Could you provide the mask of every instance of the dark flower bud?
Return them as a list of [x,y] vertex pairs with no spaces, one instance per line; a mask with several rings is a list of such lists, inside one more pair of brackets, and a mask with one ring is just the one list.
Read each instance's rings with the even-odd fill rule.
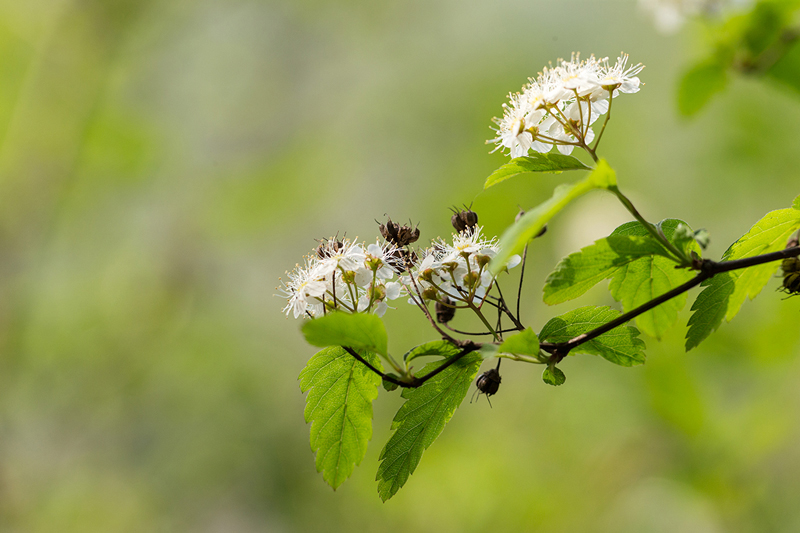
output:
[[441,301],[437,301],[435,308],[437,322],[443,324],[450,322],[454,317],[456,310],[453,306],[453,302],[446,296],[444,296]]
[[478,223],[478,215],[469,208],[465,208],[464,210],[458,210],[454,209],[451,219],[451,223],[458,233],[460,233],[466,230],[475,227]]
[[[800,294],[800,258],[796,257],[790,257],[782,260],[781,267],[783,275],[783,282],[781,290],[791,295],[795,295]],[[796,237],[793,237],[787,244],[787,249],[798,246],[798,241]]]
[[388,218],[387,224],[379,224],[379,231],[384,239],[399,247],[403,247],[413,243],[419,239],[420,233],[419,228],[406,225],[402,226]]
[[501,377],[497,369],[490,369],[479,376],[476,381],[476,385],[479,391],[487,396],[487,397],[496,394],[499,388],[501,381]]

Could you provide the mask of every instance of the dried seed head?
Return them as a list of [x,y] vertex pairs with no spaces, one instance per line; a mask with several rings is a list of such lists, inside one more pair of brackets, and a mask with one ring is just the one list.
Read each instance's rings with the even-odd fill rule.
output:
[[443,324],[450,322],[454,317],[456,310],[453,306],[453,302],[445,295],[442,300],[437,302],[435,308],[437,322]]
[[401,248],[395,248],[387,255],[386,260],[390,267],[398,273],[402,273],[410,269],[415,264],[419,261],[416,252]]
[[469,208],[465,206],[464,210],[453,209],[453,214],[451,218],[451,223],[458,233],[461,233],[467,229],[470,229],[474,227],[478,224],[478,215]]
[[419,239],[420,233],[418,227],[412,227],[409,225],[400,225],[388,218],[386,224],[379,224],[379,230],[384,239],[399,247],[403,247],[413,243]]
[[330,257],[334,255],[338,252],[343,249],[344,245],[341,241],[336,240],[332,239],[323,239],[320,243],[316,250],[316,254],[320,259],[324,259]]

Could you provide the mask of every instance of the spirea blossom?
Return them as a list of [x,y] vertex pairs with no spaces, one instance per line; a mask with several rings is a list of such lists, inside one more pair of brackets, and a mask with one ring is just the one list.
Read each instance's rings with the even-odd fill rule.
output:
[[[489,262],[500,250],[496,238],[487,239],[483,234],[481,226],[476,226],[453,235],[452,243],[440,239],[434,242],[411,272],[411,277],[405,276],[401,279],[406,285],[413,284],[416,291],[409,290],[412,303],[419,301],[419,295],[428,300],[445,301],[450,300],[463,302],[482,301],[494,283],[494,279],[487,267]],[[520,263],[520,257],[515,255],[510,260],[507,267],[511,268]]]
[[639,91],[640,83],[638,76],[644,65],[628,65],[628,55],[622,54],[613,65],[609,63],[608,58],[598,59],[593,56],[581,61],[579,54],[573,54],[569,61],[559,60],[555,66],[546,67],[523,88],[521,92],[509,94],[509,103],[503,104],[504,116],[493,120],[497,124],[496,137],[486,142],[498,144],[495,149],[506,149],[512,158],[524,156],[530,152],[547,153],[555,146],[562,154],[570,154],[576,146],[586,148],[596,138],[591,125],[609,110],[611,100],[621,93],[633,93]]
[[288,302],[283,310],[287,316],[316,318],[331,310],[350,312],[371,312],[382,316],[388,308],[387,300],[398,299],[404,292],[402,285],[394,279],[398,271],[390,263],[390,259],[396,255],[396,247],[389,243],[373,243],[366,246],[356,241],[330,239],[324,242],[293,271],[287,274],[288,280],[279,290]]

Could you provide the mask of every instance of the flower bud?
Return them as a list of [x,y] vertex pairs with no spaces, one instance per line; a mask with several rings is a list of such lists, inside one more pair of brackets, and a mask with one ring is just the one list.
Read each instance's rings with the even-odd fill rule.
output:
[[476,386],[480,392],[486,395],[487,397],[496,394],[499,389],[501,381],[501,377],[497,369],[490,369],[479,376],[476,381]]
[[456,310],[453,306],[453,302],[446,295],[439,301],[437,301],[435,308],[437,322],[443,324],[450,322],[454,317]]
[[352,271],[345,271],[342,275],[341,279],[344,283],[351,284],[355,283],[356,276],[356,272]]

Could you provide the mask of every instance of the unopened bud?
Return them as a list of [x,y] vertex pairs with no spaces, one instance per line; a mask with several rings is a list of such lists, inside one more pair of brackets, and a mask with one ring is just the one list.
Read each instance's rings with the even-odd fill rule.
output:
[[453,302],[446,296],[444,296],[441,301],[437,301],[435,308],[437,322],[442,324],[450,322],[454,317],[456,310],[453,306]]

